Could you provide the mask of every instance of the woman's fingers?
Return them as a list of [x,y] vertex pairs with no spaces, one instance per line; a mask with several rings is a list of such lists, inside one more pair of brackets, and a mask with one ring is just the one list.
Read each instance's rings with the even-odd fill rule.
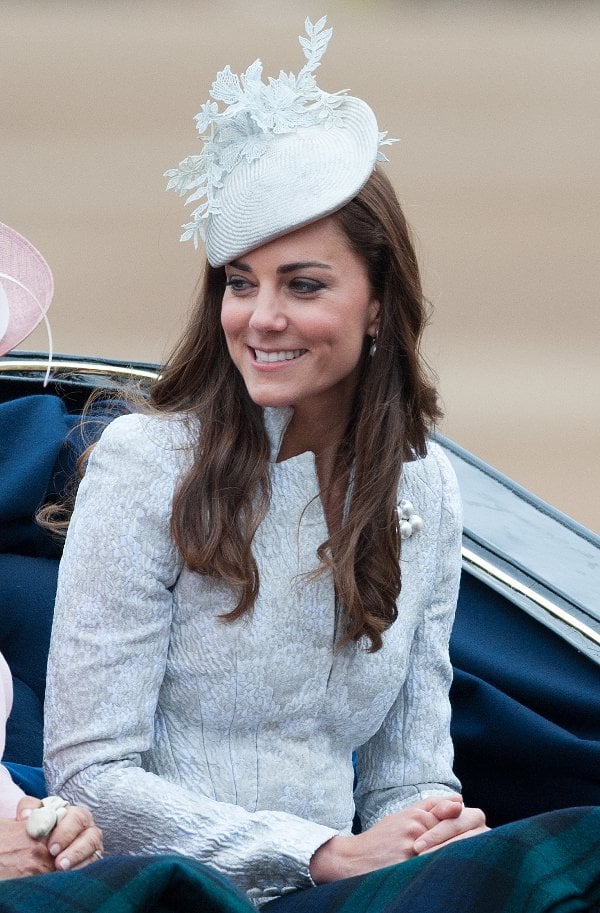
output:
[[442,843],[423,851],[420,855],[436,851],[452,843],[488,832],[492,829],[485,825],[473,829],[459,834]]
[[459,817],[464,808],[462,796],[456,794],[446,796],[433,796],[421,801],[415,807],[425,809],[440,821],[449,818],[455,818]]
[[415,840],[413,848],[417,855],[439,847],[458,838],[470,836],[483,832],[488,829],[485,824],[485,815],[481,809],[463,806],[458,815],[449,815],[429,829]]

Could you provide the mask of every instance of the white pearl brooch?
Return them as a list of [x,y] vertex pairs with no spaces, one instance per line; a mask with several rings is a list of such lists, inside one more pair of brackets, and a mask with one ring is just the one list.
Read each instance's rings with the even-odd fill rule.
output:
[[398,509],[400,524],[400,535],[403,540],[410,538],[413,534],[423,530],[423,521],[421,517],[414,512],[413,504],[409,500],[401,499]]

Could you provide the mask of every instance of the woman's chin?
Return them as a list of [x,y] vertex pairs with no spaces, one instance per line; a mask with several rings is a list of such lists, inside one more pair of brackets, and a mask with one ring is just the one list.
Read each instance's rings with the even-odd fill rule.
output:
[[248,392],[253,402],[257,405],[264,408],[281,408],[292,407],[293,403],[290,399],[290,397],[282,394],[278,394],[266,391],[249,391]]

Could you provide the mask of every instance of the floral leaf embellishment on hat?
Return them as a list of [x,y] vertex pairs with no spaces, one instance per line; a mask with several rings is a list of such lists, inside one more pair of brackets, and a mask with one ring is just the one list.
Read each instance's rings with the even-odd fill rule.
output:
[[[388,137],[388,131],[379,132],[379,146],[387,145],[391,145],[399,141],[397,138]],[[389,160],[385,154],[380,150],[377,155],[377,161],[388,162]]]
[[[240,75],[233,73],[229,65],[217,73],[207,100],[195,118],[197,130],[204,145],[199,154],[188,156],[175,168],[164,172],[168,179],[167,190],[173,189],[181,196],[187,196],[186,205],[200,200],[200,205],[192,211],[190,221],[183,226],[181,241],[193,240],[196,249],[200,239],[205,239],[207,219],[220,213],[219,196],[224,180],[241,163],[250,163],[262,157],[278,137],[309,127],[319,126],[326,129],[345,126],[345,90],[335,93],[327,93],[318,87],[314,75],[319,66],[333,33],[324,16],[313,24],[308,17],[305,21],[305,35],[298,38],[307,61],[297,75],[281,71],[277,78],[269,77],[266,83],[262,79],[263,68],[260,59],[256,60]],[[395,142],[384,135],[380,134],[381,145]],[[219,103],[226,105],[221,111]]]

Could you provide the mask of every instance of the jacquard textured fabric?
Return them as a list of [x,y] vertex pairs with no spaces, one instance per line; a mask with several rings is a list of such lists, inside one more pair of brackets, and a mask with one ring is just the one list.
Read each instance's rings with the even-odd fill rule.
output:
[[316,549],[328,536],[312,452],[274,462],[292,410],[266,409],[265,419],[272,446],[272,502],[253,545],[262,587],[252,614],[230,625],[218,618],[236,604],[228,586],[185,569],[168,531],[173,492],[190,459],[189,432],[180,419],[131,415],[113,421],[90,458],[70,527],[60,572],[46,696],[46,772],[49,790],[91,807],[104,833],[108,853],[183,853],[229,876],[257,904],[312,883],[307,866],[315,850],[335,833],[349,834],[354,816],[352,750],[358,750],[358,784],[354,796],[363,827],[430,794],[446,794],[460,788],[452,772],[448,691],[452,674],[447,649],[460,572],[461,510],[456,480],[446,459],[433,443],[426,458],[405,464],[398,497],[411,500],[425,527],[402,544],[402,585],[398,619],[384,635],[384,649],[371,655],[363,642],[333,650],[336,631],[335,597],[330,575],[304,576],[317,565]]

